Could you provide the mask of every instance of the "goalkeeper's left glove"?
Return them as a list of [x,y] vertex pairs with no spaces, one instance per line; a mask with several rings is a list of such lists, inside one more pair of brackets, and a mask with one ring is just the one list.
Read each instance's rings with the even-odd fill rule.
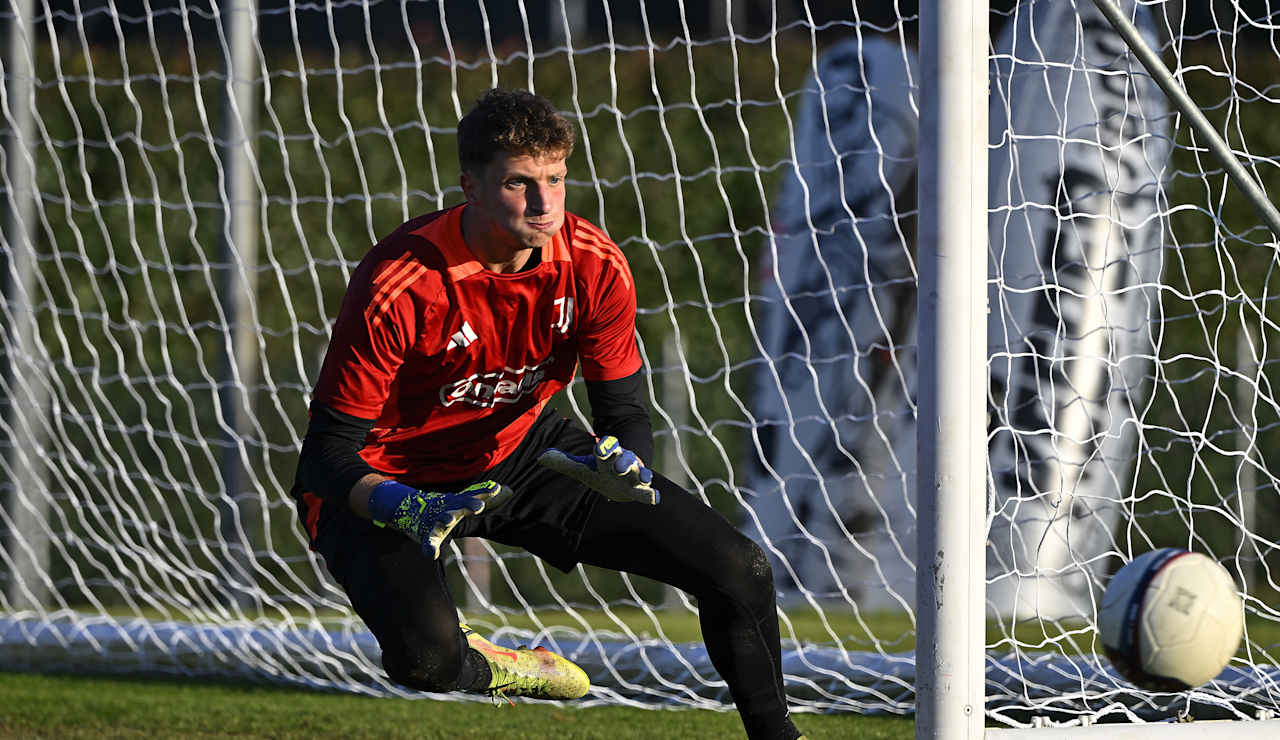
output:
[[543,452],[538,459],[539,463],[550,469],[575,479],[612,500],[622,502],[634,502],[656,505],[660,499],[659,492],[651,486],[653,473],[636,454],[622,447],[615,436],[606,436],[597,443],[592,455],[579,456],[566,453],[558,449],[550,448]]

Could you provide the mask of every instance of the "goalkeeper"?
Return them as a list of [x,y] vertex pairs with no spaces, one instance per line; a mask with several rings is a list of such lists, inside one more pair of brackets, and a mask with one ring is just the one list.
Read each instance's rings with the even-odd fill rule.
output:
[[[672,584],[697,598],[707,653],[729,688],[750,737],[791,740],[799,735],[787,712],[772,575],[762,549],[697,498],[644,465],[654,448],[635,333],[636,289],[623,253],[600,228],[564,210],[566,165],[576,140],[573,127],[547,100],[527,92],[492,89],[458,123],[463,204],[411,219],[371,248],[351,277],[317,382],[293,492],[312,544],[378,641],[390,679],[418,690],[486,692],[554,699],[578,698],[590,690],[586,674],[569,661],[544,649],[502,650],[459,623],[440,555],[449,538],[477,536],[524,549],[566,572],[581,563],[620,570]],[[598,438],[547,407],[549,399],[569,382],[581,365]]]

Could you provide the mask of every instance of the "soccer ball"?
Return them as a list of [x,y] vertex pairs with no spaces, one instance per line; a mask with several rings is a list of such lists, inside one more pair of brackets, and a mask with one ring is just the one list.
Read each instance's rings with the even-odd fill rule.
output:
[[1180,691],[1204,684],[1219,675],[1238,648],[1243,631],[1242,602],[1226,569],[1214,560],[1202,554],[1176,548],[1164,548],[1143,554],[1117,571],[1106,587],[1097,624],[1106,654],[1118,672],[1135,685],[1149,690]]

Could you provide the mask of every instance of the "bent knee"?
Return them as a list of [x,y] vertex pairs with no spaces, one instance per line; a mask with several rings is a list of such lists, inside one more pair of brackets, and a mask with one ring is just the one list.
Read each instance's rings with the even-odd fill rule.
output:
[[751,541],[747,547],[747,552],[744,557],[745,567],[745,573],[744,578],[752,590],[767,595],[769,602],[773,603],[773,571],[767,555],[757,542]]
[[772,569],[767,555],[757,543],[744,537],[742,543],[735,548],[731,566],[722,573],[717,587],[731,600],[750,609],[754,614],[774,609],[775,599]]

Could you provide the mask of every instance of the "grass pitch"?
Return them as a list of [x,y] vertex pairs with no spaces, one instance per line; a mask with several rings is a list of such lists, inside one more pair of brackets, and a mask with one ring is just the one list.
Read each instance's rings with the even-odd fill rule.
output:
[[[493,707],[482,703],[376,698],[247,684],[213,683],[191,680],[0,673],[0,738],[300,738],[369,738],[582,739],[701,738],[714,739],[745,737],[736,713],[693,710],[650,710],[621,707],[576,708],[534,701]],[[915,736],[913,719],[808,714],[796,716],[797,723],[809,738],[864,738],[868,740],[906,740]]]

